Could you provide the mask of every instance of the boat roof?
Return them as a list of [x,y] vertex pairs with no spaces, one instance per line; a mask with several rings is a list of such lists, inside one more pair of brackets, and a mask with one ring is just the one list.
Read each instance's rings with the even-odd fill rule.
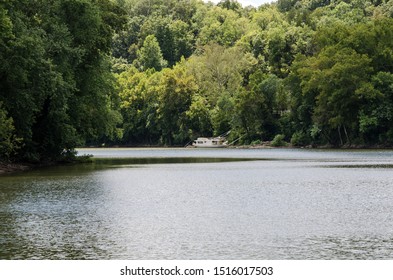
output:
[[198,137],[197,140],[210,140],[219,139],[223,139],[223,137],[219,136],[217,137]]

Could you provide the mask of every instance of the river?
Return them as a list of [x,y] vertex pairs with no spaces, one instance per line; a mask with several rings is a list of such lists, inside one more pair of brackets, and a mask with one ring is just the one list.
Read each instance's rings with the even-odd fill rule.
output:
[[0,177],[0,259],[249,259],[393,259],[393,151],[385,150],[356,151],[283,149],[158,149],[80,149],[79,154],[94,154],[94,163],[49,167]]

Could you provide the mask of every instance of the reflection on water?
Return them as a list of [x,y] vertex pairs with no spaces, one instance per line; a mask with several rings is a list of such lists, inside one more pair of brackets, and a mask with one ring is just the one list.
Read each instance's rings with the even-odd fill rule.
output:
[[393,175],[391,171],[393,153],[389,151],[348,151],[252,150],[143,149],[90,150],[85,153],[95,154],[96,158],[92,164],[53,167],[0,177],[0,259],[392,259],[393,255]]
[[389,168],[393,168],[393,164],[385,164],[382,163],[378,164],[351,164],[333,165],[328,165],[323,167],[338,168],[382,168],[386,169]]

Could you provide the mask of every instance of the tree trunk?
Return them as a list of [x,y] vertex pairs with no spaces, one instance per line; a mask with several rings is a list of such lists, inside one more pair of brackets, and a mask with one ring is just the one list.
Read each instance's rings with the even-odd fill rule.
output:
[[343,142],[340,129],[341,129],[341,126],[338,126],[338,132],[341,146],[343,146]]
[[350,146],[351,144],[351,142],[348,135],[345,124],[343,127],[344,129],[345,134],[347,139],[347,142]]

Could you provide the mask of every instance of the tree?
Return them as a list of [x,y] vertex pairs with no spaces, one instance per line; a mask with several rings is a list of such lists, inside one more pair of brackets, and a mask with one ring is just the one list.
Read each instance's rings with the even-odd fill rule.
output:
[[161,84],[158,90],[158,106],[157,110],[158,116],[158,121],[162,136],[161,142],[168,145],[179,144],[185,145],[184,144],[189,141],[189,137],[187,124],[188,120],[187,115],[192,101],[192,97],[196,94],[198,87],[193,76],[187,73],[186,68],[184,63],[179,63],[172,69],[165,69],[162,74]]
[[160,140],[162,134],[159,127],[158,118],[159,97],[158,94],[162,85],[162,72],[156,72],[152,69],[144,72],[140,72],[135,68],[131,67],[128,71],[121,73],[118,77],[119,91],[119,95],[121,99],[120,105],[123,118],[123,128],[124,130],[123,143],[132,145],[144,143],[153,144],[157,144]]
[[392,145],[393,141],[393,74],[386,72],[379,72],[373,76],[372,81],[374,87],[380,93],[374,102],[365,104],[361,109],[359,115],[359,130],[363,138],[366,143],[378,143]]
[[146,20],[142,26],[140,35],[142,39],[150,35],[154,35],[156,38],[162,52],[163,58],[168,62],[168,66],[172,66],[179,62],[182,56],[187,58],[191,55],[193,46],[192,45],[194,39],[193,35],[190,31],[190,26],[185,22],[179,19],[175,20],[169,17],[165,16],[154,15]]
[[254,56],[257,57],[261,64],[267,64],[268,71],[282,78],[286,77],[289,73],[291,64],[297,54],[304,54],[308,55],[312,54],[313,48],[313,41],[314,31],[306,25],[296,26],[290,24],[282,20],[283,19],[264,22],[255,18],[256,21],[265,28],[258,31],[252,42],[252,45]]
[[227,47],[234,46],[237,40],[239,40],[246,32],[249,28],[249,20],[240,16],[235,11],[221,8],[217,6],[215,6],[202,15],[201,16],[196,24],[198,24],[198,31],[197,44],[201,46],[208,44],[215,43]]
[[193,95],[191,104],[187,112],[186,111],[186,116],[188,121],[187,126],[190,130],[192,139],[194,139],[200,136],[213,136],[213,127],[211,117],[211,110],[210,105],[206,98],[198,94]]
[[232,10],[237,12],[241,11],[242,7],[240,3],[235,0],[222,0],[216,5],[222,8],[229,9],[227,10]]
[[17,138],[15,134],[15,129],[12,118],[8,118],[6,111],[2,108],[2,104],[0,102],[0,162],[10,160],[12,156],[16,153],[20,147],[20,142],[21,144],[22,139]]
[[288,105],[286,100],[281,96],[285,94],[281,79],[274,75],[270,74],[271,75],[264,74],[260,71],[255,71],[250,77],[249,90],[243,90],[238,94],[234,112],[238,121],[236,126],[233,127],[237,130],[231,132],[239,134],[237,136],[245,136],[243,139],[250,142],[254,140],[271,140],[279,131],[279,119],[282,113],[286,111]]
[[88,0],[54,0],[49,3],[43,0],[33,1],[8,1],[0,6],[1,28],[8,31],[1,35],[2,61],[0,69],[0,99],[14,124],[16,137],[24,140],[19,155],[20,160],[41,161],[61,159],[78,145],[88,140],[100,138],[111,131],[114,124],[114,111],[110,104],[113,96],[113,81],[106,55],[110,51],[113,32],[120,27],[122,20],[117,15],[116,6],[109,0],[92,1]]
[[163,58],[161,50],[157,40],[154,35],[150,35],[146,37],[146,38],[141,49],[137,53],[137,58],[134,64],[141,70],[154,69],[158,71],[165,67],[167,63]]
[[286,12],[292,9],[298,1],[294,0],[278,0],[277,2],[277,6],[281,13],[282,12]]
[[351,139],[357,136],[357,130],[359,110],[363,103],[371,102],[377,97],[378,93],[370,83],[369,77],[372,72],[371,63],[371,59],[364,55],[358,54],[354,50],[346,48],[328,47],[320,52],[317,57],[313,57],[304,61],[298,72],[302,81],[303,94],[317,92],[316,99],[316,106],[313,115],[314,122],[321,129],[325,131],[331,144],[336,144],[343,145],[344,143],[351,144]]
[[227,93],[232,97],[242,86],[243,82],[243,78],[252,68],[256,63],[256,61],[251,54],[245,52],[242,48],[238,47],[226,48],[217,44],[212,43],[203,47],[201,50],[201,54],[192,56],[187,62],[187,67],[192,74],[196,77],[201,92],[213,107],[216,105],[217,101],[222,94]]
[[367,15],[368,8],[370,4],[370,1],[356,0],[352,0],[350,1],[330,1],[330,4],[323,7],[315,10],[312,15],[314,21],[316,26],[321,28],[335,24],[339,23],[344,24],[350,26],[359,23],[366,22],[370,19]]

